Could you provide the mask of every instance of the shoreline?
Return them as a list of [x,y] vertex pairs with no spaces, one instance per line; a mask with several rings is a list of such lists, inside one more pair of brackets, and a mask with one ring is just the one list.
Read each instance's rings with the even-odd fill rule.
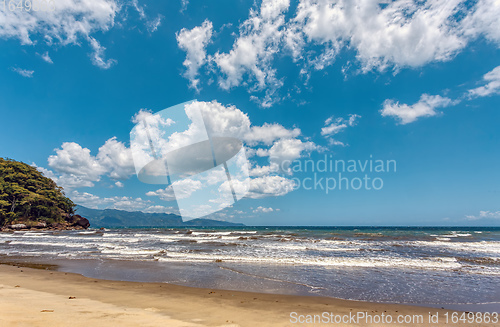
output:
[[[82,326],[95,321],[104,326],[120,324],[133,326],[138,324],[148,326],[295,326],[300,324],[291,322],[291,313],[295,311],[299,315],[320,315],[327,312],[337,315],[347,315],[362,312],[373,315],[385,314],[395,317],[399,315],[422,315],[426,323],[430,312],[443,318],[446,313],[450,315],[455,311],[416,306],[346,300],[316,296],[305,296],[259,293],[188,287],[164,283],[113,281],[85,277],[79,274],[57,271],[55,265],[32,264],[32,267],[25,267],[28,263],[4,262],[0,266],[0,321],[6,326],[16,325],[22,321],[30,325],[64,325],[69,316]],[[423,324],[393,323],[391,325],[418,326]],[[499,324],[484,324],[484,326],[494,326]],[[446,325],[444,321],[434,325]],[[369,322],[358,325],[370,326]],[[15,314],[19,310],[19,317]]]

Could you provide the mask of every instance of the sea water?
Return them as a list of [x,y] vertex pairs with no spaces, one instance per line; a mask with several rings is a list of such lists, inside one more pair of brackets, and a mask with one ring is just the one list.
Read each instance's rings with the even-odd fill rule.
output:
[[93,278],[150,282],[163,282],[200,287],[275,293],[328,296],[346,299],[445,306],[464,304],[489,304],[489,308],[498,306],[500,312],[500,228],[416,228],[356,227],[220,227],[214,228],[114,229],[108,230],[17,232],[0,234],[0,255],[9,258],[22,258],[33,261],[58,264],[63,271],[80,273]]

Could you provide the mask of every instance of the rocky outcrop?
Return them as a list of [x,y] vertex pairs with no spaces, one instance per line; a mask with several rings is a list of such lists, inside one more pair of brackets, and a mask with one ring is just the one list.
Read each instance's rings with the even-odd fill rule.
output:
[[20,222],[3,227],[1,230],[6,232],[10,231],[27,230],[33,229],[40,230],[81,230],[89,228],[90,224],[89,220],[79,215],[67,215],[64,221],[49,224],[45,222],[26,222],[26,220],[21,220]]
[[80,216],[81,215],[74,215],[73,218],[77,220],[76,221],[74,224],[74,226],[77,226],[82,227],[86,229],[89,227],[90,227],[90,223],[88,219],[85,218]]

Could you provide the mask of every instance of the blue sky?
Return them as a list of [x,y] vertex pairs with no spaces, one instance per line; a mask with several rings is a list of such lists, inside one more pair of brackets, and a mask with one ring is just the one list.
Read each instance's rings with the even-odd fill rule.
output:
[[[76,203],[96,208],[113,208],[151,212],[177,212],[176,202],[158,185],[142,184],[136,176],[129,148],[133,117],[141,110],[158,111],[192,99],[227,118],[225,123],[247,127],[237,129],[246,146],[251,178],[248,197],[209,217],[257,225],[500,225],[500,153],[500,111],[500,4],[493,0],[441,2],[375,1],[219,1],[212,3],[197,1],[143,2],[139,1],[89,0],[57,4],[54,12],[11,12],[0,7],[0,106],[2,113],[0,155],[36,165],[47,176],[55,179]],[[367,174],[384,181],[381,190],[322,190],[292,189],[295,182],[314,177],[312,172],[287,172],[282,162],[318,161],[326,156],[335,160],[396,160],[397,171]],[[318,173],[317,178],[338,178],[338,172]],[[345,174],[350,179],[364,177],[362,172]]]

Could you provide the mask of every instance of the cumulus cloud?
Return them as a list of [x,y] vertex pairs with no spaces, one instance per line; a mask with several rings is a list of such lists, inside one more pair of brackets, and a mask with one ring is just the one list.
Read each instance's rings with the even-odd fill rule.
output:
[[110,178],[115,179],[125,179],[134,173],[133,161],[130,149],[126,147],[124,143],[117,141],[116,137],[107,140],[104,145],[100,147],[96,158],[99,165],[103,168]]
[[[215,65],[205,65],[208,72],[216,72],[221,89],[228,90],[234,87],[245,86],[253,99],[266,108],[283,98],[279,91],[284,84],[284,78],[280,77],[275,65],[276,58],[290,57],[301,69],[300,75],[309,78],[311,69],[322,70],[331,65],[342,51],[350,50],[356,53],[357,65],[348,64],[342,68],[344,74],[347,66],[357,66],[362,73],[392,69],[396,72],[405,68],[418,68],[432,62],[442,62],[450,60],[463,50],[470,41],[483,37],[500,47],[500,6],[498,0],[480,0],[470,6],[464,5],[463,0],[442,1],[438,0],[418,1],[397,0],[380,2],[369,0],[300,0],[294,12],[288,14],[290,5],[288,0],[273,1],[263,0],[259,7],[252,8],[247,19],[240,24],[230,52],[217,52],[209,56]],[[196,73],[202,66],[196,65]],[[201,41],[199,47],[204,48]]]
[[222,75],[219,79],[219,85],[223,90],[228,90],[241,84],[245,75],[247,77],[247,81],[253,83],[252,90],[259,91],[265,90],[265,96],[261,99],[254,97],[252,99],[258,99],[260,103],[263,107],[269,107],[277,100],[274,94],[277,89],[281,87],[283,83],[276,75],[276,71],[272,67],[272,62],[276,53],[280,51],[280,44],[283,37],[283,26],[285,23],[284,15],[290,5],[289,0],[264,0],[261,5],[260,10],[251,10],[249,18],[240,25],[240,35],[235,41],[232,48],[229,53],[223,53],[217,52],[213,58]]
[[487,83],[483,86],[473,89],[469,90],[469,96],[474,97],[481,97],[488,96],[496,94],[500,94],[500,66],[498,66],[483,76],[483,81]]
[[480,211],[479,215],[473,216],[475,215],[469,215],[465,217],[470,220],[491,219],[500,219],[500,211],[492,212],[494,211]]
[[95,157],[90,154],[90,150],[74,142],[66,142],[62,144],[61,149],[55,149],[56,153],[57,154],[49,156],[48,163],[50,167],[60,173],[64,173],[70,175],[80,176],[90,181],[99,181],[101,175],[105,173],[106,169],[101,165]]
[[100,147],[96,156],[92,155],[90,149],[84,148],[76,142],[66,142],[62,144],[61,148],[55,150],[57,154],[49,156],[48,161],[49,166],[59,174],[59,177],[52,173],[54,179],[70,188],[79,187],[90,187],[94,186],[94,182],[99,182],[104,174],[113,179],[125,179],[135,172],[130,151],[123,143],[119,142],[114,137],[106,141],[104,145]]
[[296,186],[294,181],[285,177],[277,175],[268,175],[251,179],[249,192],[247,193],[246,197],[255,199],[267,197],[272,196],[282,196],[294,190]]
[[[281,173],[291,173],[288,169],[289,162],[308,155],[312,152],[322,149],[311,141],[301,139],[301,131],[298,127],[287,128],[279,124],[252,125],[249,116],[234,106],[225,106],[215,101],[211,102],[194,101],[185,106],[186,116],[195,117],[194,112],[198,111],[204,119],[203,124],[192,121],[185,131],[179,131],[166,135],[169,127],[177,124],[173,119],[141,109],[131,120],[137,124],[130,137],[140,138],[141,142],[132,142],[132,150],[114,137],[109,139],[100,147],[94,156],[89,149],[75,142],[65,142],[48,159],[49,166],[52,170],[43,170],[52,178],[70,189],[81,187],[91,187],[105,176],[115,180],[114,185],[118,187],[125,186],[120,182],[134,174],[136,167],[133,160],[132,151],[142,151],[135,148],[135,144],[149,148],[151,144],[158,150],[157,156],[161,156],[171,151],[199,141],[203,131],[205,140],[207,131],[212,135],[230,136],[243,140],[243,145],[248,151],[250,156],[255,154],[259,157],[269,157],[269,164],[263,167],[254,162],[250,174],[255,179],[248,181],[233,174],[233,182],[240,184],[235,186],[235,193],[239,194],[245,190],[244,186],[250,184],[250,197],[281,196],[293,190],[293,182],[286,178],[274,175]],[[147,192],[147,196],[154,196],[166,201],[186,198],[206,184],[211,185],[227,177],[224,170],[214,170],[211,174],[198,178],[192,177],[174,181],[175,197],[172,186]],[[154,159],[151,155],[144,159],[144,165]]]
[[304,35],[308,39],[327,46],[327,50],[336,52],[329,57],[336,55],[343,47],[353,47],[357,52],[357,58],[361,64],[363,71],[368,71],[372,69],[384,70],[391,65],[398,67],[418,67],[432,61],[444,61],[449,59],[459,50],[465,46],[466,40],[461,36],[459,31],[453,28],[455,21],[454,16],[461,8],[459,0],[443,2],[438,0],[424,2],[404,1],[387,2],[381,7],[378,2],[362,0],[354,1],[313,1],[305,0],[300,2],[294,22],[299,26]]
[[380,111],[382,116],[391,116],[398,120],[400,124],[406,124],[411,123],[422,117],[428,117],[437,115],[439,112],[435,109],[447,107],[457,103],[446,97],[442,97],[438,95],[434,95],[423,94],[418,102],[412,105],[402,104],[396,101],[388,99],[384,101],[382,110]]
[[24,77],[31,78],[33,77],[34,71],[35,70],[20,69],[22,68],[13,67],[12,70],[13,71]]
[[[310,141],[300,140],[301,132],[297,127],[287,128],[279,124],[266,123],[262,125],[252,125],[249,116],[233,105],[225,106],[215,101],[211,102],[194,101],[186,105],[185,109],[188,116],[193,117],[195,112],[199,112],[204,118],[202,126],[194,121],[185,130],[169,135],[164,135],[165,128],[155,128],[163,126],[158,121],[166,119],[154,114],[141,112],[142,119],[134,119],[137,124],[145,118],[152,120],[148,123],[149,129],[149,139],[151,139],[155,149],[160,149],[162,154],[206,138],[206,130],[211,135],[231,136],[242,140],[248,156],[269,157],[269,164],[265,166],[254,165],[250,172],[250,176],[261,178],[256,181],[249,181],[245,180],[233,181],[235,192],[239,195],[240,187],[242,192],[246,183],[250,182],[253,187],[250,194],[251,197],[277,196],[285,194],[292,190],[291,184],[294,184],[285,178],[269,176],[272,174],[289,173],[287,163],[320,149],[317,145]],[[186,198],[206,184],[211,184],[212,180],[220,180],[225,178],[225,172],[221,170],[213,173],[220,173],[224,176],[207,175],[205,179],[188,178],[174,182],[177,198],[182,199]],[[146,196],[156,196],[163,200],[170,201],[175,199],[172,187],[169,187],[148,192]],[[136,131],[132,134],[138,138],[141,131]],[[266,187],[261,184],[267,182],[273,184]],[[136,142],[131,142],[134,148]],[[145,140],[145,144],[150,144]]]
[[41,167],[39,167],[35,164],[31,164],[46,177],[52,179],[57,185],[62,187],[66,191],[82,187],[93,187],[94,183],[89,180],[73,174],[56,174],[51,170]]
[[290,164],[295,160],[301,158],[304,154],[320,149],[317,145],[312,142],[308,141],[305,142],[299,139],[279,139],[267,150],[260,149],[257,153],[260,156],[269,156],[270,162],[270,171],[271,171],[277,168],[279,172],[285,172],[290,173],[289,168]]
[[198,74],[198,69],[206,62],[206,48],[210,41],[212,36],[213,28],[211,21],[205,20],[202,25],[189,30],[185,28],[179,31],[176,35],[178,46],[187,53],[186,58],[182,64],[188,69],[185,73],[185,77],[189,79],[193,89],[198,89],[199,80],[196,78]]

